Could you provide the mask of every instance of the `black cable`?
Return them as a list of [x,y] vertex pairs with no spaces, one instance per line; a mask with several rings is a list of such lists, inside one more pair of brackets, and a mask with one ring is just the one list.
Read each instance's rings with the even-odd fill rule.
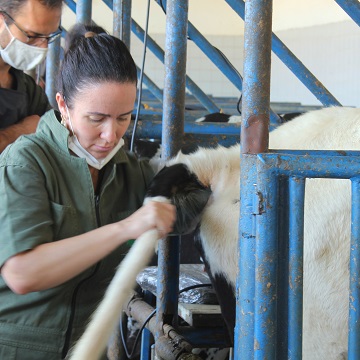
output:
[[124,336],[124,332],[123,328],[122,323],[121,321],[120,328],[120,332],[123,345],[126,355],[129,359],[132,359],[136,350],[136,347],[139,340],[140,336],[146,325],[150,320],[156,313],[156,309],[154,309],[149,315],[144,322],[138,332],[135,339],[133,347],[131,351],[131,353],[129,353]]
[[138,98],[136,117],[134,121],[134,124],[131,139],[130,147],[130,151],[133,152],[134,142],[136,131],[140,113],[141,102],[142,96],[142,88],[144,69],[146,56],[146,52],[148,35],[148,24],[149,20],[150,4],[150,0],[148,0],[146,22],[144,34],[144,46],[141,70],[140,73],[139,85]]

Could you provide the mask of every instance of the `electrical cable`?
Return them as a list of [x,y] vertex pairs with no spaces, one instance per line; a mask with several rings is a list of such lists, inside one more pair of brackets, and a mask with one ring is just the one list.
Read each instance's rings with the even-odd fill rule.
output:
[[144,44],[142,61],[142,65],[140,69],[139,87],[138,92],[138,99],[137,106],[136,115],[133,128],[130,145],[130,151],[133,152],[135,135],[139,118],[140,112],[141,103],[142,95],[142,91],[143,77],[145,64],[146,54],[147,42],[148,34],[149,12],[150,14],[150,0],[148,0],[147,8],[146,21],[145,29],[144,34]]
[[[124,335],[124,330],[122,325],[122,321],[120,324],[120,331],[121,339],[123,344],[124,350],[128,359],[132,359],[136,350],[136,347],[140,338],[140,336],[146,325],[156,313],[156,307],[148,316],[138,331],[138,332],[135,338],[133,347],[131,351],[132,352],[129,352]],[[196,288],[211,287],[213,287],[212,286],[211,282],[210,284],[197,284],[189,286],[180,290],[179,293],[180,294],[184,292],[189,291]]]

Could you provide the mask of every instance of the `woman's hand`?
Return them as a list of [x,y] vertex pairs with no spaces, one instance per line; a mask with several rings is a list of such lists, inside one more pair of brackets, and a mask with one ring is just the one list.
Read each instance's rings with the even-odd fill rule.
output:
[[162,237],[164,237],[173,230],[173,226],[176,219],[176,209],[174,205],[162,202],[150,201],[138,210],[130,216],[120,222],[123,227],[127,235],[126,237],[130,239],[136,239],[145,232],[152,229],[157,229]]

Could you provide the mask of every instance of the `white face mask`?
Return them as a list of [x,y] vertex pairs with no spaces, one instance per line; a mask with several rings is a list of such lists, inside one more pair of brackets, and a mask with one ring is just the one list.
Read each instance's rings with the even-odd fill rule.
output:
[[8,45],[4,48],[0,47],[0,54],[4,62],[13,67],[17,69],[26,71],[34,68],[44,60],[46,56],[48,49],[29,45],[22,42],[13,36],[5,22],[5,25],[12,38]]
[[97,159],[85,149],[83,148],[73,130],[72,124],[67,106],[66,108],[70,126],[73,135],[68,137],[68,148],[74,152],[78,156],[85,159],[89,165],[99,170],[103,168],[113,157],[124,144],[124,140],[121,138],[117,145],[113,149],[105,158],[99,160]]

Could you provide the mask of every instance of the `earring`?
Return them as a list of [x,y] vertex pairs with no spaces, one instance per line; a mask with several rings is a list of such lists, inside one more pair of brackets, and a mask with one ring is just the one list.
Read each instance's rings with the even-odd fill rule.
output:
[[65,128],[66,126],[66,121],[62,113],[61,116],[61,123]]

